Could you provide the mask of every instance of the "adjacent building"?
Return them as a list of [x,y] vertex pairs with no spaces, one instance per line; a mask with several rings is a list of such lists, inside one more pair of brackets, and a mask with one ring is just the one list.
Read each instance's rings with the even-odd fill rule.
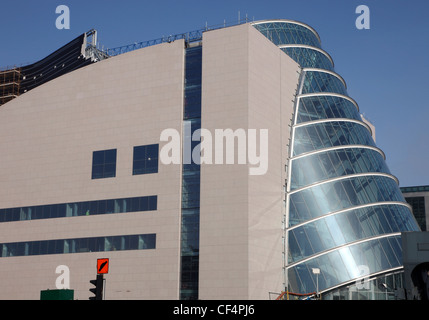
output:
[[[270,20],[184,34],[102,52],[89,44],[82,35],[77,58],[84,62],[23,92],[19,91],[25,74],[20,70],[5,70],[17,74],[14,96],[1,101],[0,114],[0,299],[38,299],[42,290],[56,287],[57,266],[67,266],[70,271],[70,285],[77,299],[89,299],[90,280],[95,279],[97,258],[110,258],[109,272],[106,276],[105,299],[268,299],[273,292],[303,295],[322,293],[325,299],[377,299],[394,298],[395,289],[402,286],[402,261],[401,232],[420,230],[385,160],[385,155],[375,144],[371,127],[361,116],[357,102],[348,96],[345,80],[335,72],[332,57],[322,49],[319,34],[307,24],[289,20]],[[55,57],[45,69],[58,68]],[[367,285],[359,287],[360,279],[367,279]],[[380,281],[390,289],[379,289]]]
[[404,196],[406,201],[411,207],[416,220],[420,227],[422,231],[428,231],[429,215],[429,186],[413,186],[409,187],[401,187],[401,190]]

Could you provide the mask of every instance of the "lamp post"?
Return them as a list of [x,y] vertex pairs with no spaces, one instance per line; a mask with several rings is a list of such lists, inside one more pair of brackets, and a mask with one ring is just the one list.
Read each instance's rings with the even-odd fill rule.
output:
[[316,276],[316,296],[319,297],[319,292],[318,277],[320,273],[320,269],[318,268],[312,268],[313,275],[314,273]]

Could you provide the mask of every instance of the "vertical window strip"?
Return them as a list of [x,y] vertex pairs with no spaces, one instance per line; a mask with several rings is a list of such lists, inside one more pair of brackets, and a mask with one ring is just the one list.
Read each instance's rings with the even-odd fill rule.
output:
[[[182,300],[198,300],[199,268],[199,210],[200,188],[200,168],[199,164],[194,163],[192,158],[192,164],[183,163],[182,182],[182,201],[181,246],[180,285],[179,298]],[[190,129],[190,139],[194,131],[201,128],[201,92],[202,70],[202,46],[187,48],[185,51],[185,65],[184,112],[183,116],[184,124],[184,132]],[[192,148],[200,142],[197,142],[186,141],[190,143]]]

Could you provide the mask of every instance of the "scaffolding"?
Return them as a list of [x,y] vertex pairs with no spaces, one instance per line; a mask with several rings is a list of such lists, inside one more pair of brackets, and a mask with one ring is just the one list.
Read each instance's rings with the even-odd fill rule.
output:
[[93,29],[83,34],[45,58],[32,64],[20,67],[7,68],[6,70],[0,69],[0,106],[25,93],[39,86],[60,76],[90,64],[115,56],[139,49],[163,43],[168,43],[183,39],[187,45],[201,41],[204,32],[247,23],[250,22],[246,14],[246,19],[241,19],[239,14],[239,18],[237,22],[227,23],[224,21],[223,25],[207,26],[204,28],[190,32],[162,37],[154,40],[141,42],[106,50],[97,48],[97,31]]
[[317,295],[316,292],[306,293],[302,294],[289,292],[287,291],[283,291],[280,295],[279,294],[275,300],[316,300],[320,299],[320,296]]
[[40,61],[28,65],[17,67],[8,67],[0,70],[0,107],[15,98],[39,86],[58,77],[93,63],[109,58],[107,54],[97,48],[97,31],[92,29],[76,38]]
[[12,69],[0,71],[0,106],[6,103],[19,96],[20,91],[21,75],[21,68],[12,68]]

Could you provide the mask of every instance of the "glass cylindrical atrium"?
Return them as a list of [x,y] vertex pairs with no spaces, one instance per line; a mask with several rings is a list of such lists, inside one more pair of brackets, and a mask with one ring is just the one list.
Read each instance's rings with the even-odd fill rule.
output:
[[285,286],[291,293],[306,294],[319,290],[327,298],[335,297],[334,291],[343,292],[347,286],[350,294],[341,295],[353,298],[360,296],[378,300],[379,296],[362,291],[355,295],[358,282],[362,277],[371,278],[370,284],[375,285],[380,278],[388,282],[397,279],[397,273],[402,270],[401,232],[420,230],[400,191],[397,179],[391,174],[385,162],[385,155],[375,144],[369,126],[362,120],[357,103],[348,95],[346,83],[341,76],[335,73],[333,60],[322,48],[320,38],[314,29],[302,23],[289,20],[271,20],[252,23],[254,27],[258,30],[300,65],[302,69],[295,105],[287,165],[288,177],[286,185],[285,232]]

